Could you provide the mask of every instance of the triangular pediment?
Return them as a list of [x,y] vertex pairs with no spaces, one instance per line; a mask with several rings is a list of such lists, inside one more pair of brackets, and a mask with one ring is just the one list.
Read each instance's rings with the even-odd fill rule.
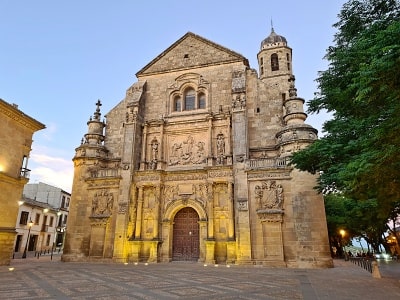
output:
[[189,32],[164,51],[138,72],[136,74],[137,77],[148,75],[189,69],[214,65],[231,63],[236,62],[242,62],[249,67],[248,61],[244,56],[190,32]]

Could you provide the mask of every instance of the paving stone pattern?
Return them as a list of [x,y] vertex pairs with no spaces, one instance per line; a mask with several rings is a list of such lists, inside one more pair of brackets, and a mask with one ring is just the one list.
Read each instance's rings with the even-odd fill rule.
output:
[[[373,278],[370,273],[349,262],[335,261],[335,268],[325,269],[294,269],[245,266],[207,265],[192,263],[130,264],[94,263],[62,263],[57,255],[51,260],[47,257],[13,260],[11,266],[1,266],[0,271],[0,299],[221,299],[384,299],[400,299],[400,285],[399,278],[395,278],[400,272],[392,272],[388,278],[384,276],[380,279]],[[400,268],[400,263],[394,267]],[[15,269],[10,271],[10,267]]]

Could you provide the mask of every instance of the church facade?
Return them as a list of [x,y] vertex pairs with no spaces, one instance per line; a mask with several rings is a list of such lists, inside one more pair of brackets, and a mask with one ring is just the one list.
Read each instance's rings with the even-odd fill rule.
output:
[[100,100],[88,124],[88,130],[74,156],[74,177],[63,261],[111,260],[118,262],[150,262],[195,261],[207,263],[240,264],[293,267],[332,267],[323,199],[313,188],[316,184],[316,176],[298,170],[289,165],[291,153],[305,147],[317,139],[317,130],[305,123],[304,100],[297,96],[292,68],[292,50],[283,36],[278,35],[272,30],[270,35],[262,41],[258,55],[259,71],[251,69],[246,57],[195,34],[188,32],[137,73],[137,82],[127,89],[125,98],[106,114],[106,119],[101,121]]

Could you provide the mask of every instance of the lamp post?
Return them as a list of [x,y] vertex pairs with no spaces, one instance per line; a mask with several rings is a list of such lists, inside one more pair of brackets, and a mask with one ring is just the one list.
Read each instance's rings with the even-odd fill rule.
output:
[[29,241],[31,227],[32,227],[34,223],[33,223],[31,219],[28,224],[29,230],[28,229],[28,234],[24,250],[22,257],[23,258],[25,259],[27,256],[27,249]]
[[346,251],[344,240],[345,234],[346,236],[346,231],[342,229],[340,230],[341,240],[341,245],[343,248],[343,249],[345,260],[348,260],[348,257]]

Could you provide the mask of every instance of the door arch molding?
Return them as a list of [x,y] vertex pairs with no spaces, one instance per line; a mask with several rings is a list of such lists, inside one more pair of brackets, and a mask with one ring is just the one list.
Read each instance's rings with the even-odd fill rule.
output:
[[187,207],[191,207],[192,208],[198,213],[200,222],[201,221],[203,221],[207,220],[207,215],[205,210],[202,204],[201,205],[198,201],[192,200],[186,200],[180,199],[182,200],[177,200],[170,204],[167,208],[164,214],[164,218],[163,219],[164,221],[173,220],[177,212],[183,208]]

